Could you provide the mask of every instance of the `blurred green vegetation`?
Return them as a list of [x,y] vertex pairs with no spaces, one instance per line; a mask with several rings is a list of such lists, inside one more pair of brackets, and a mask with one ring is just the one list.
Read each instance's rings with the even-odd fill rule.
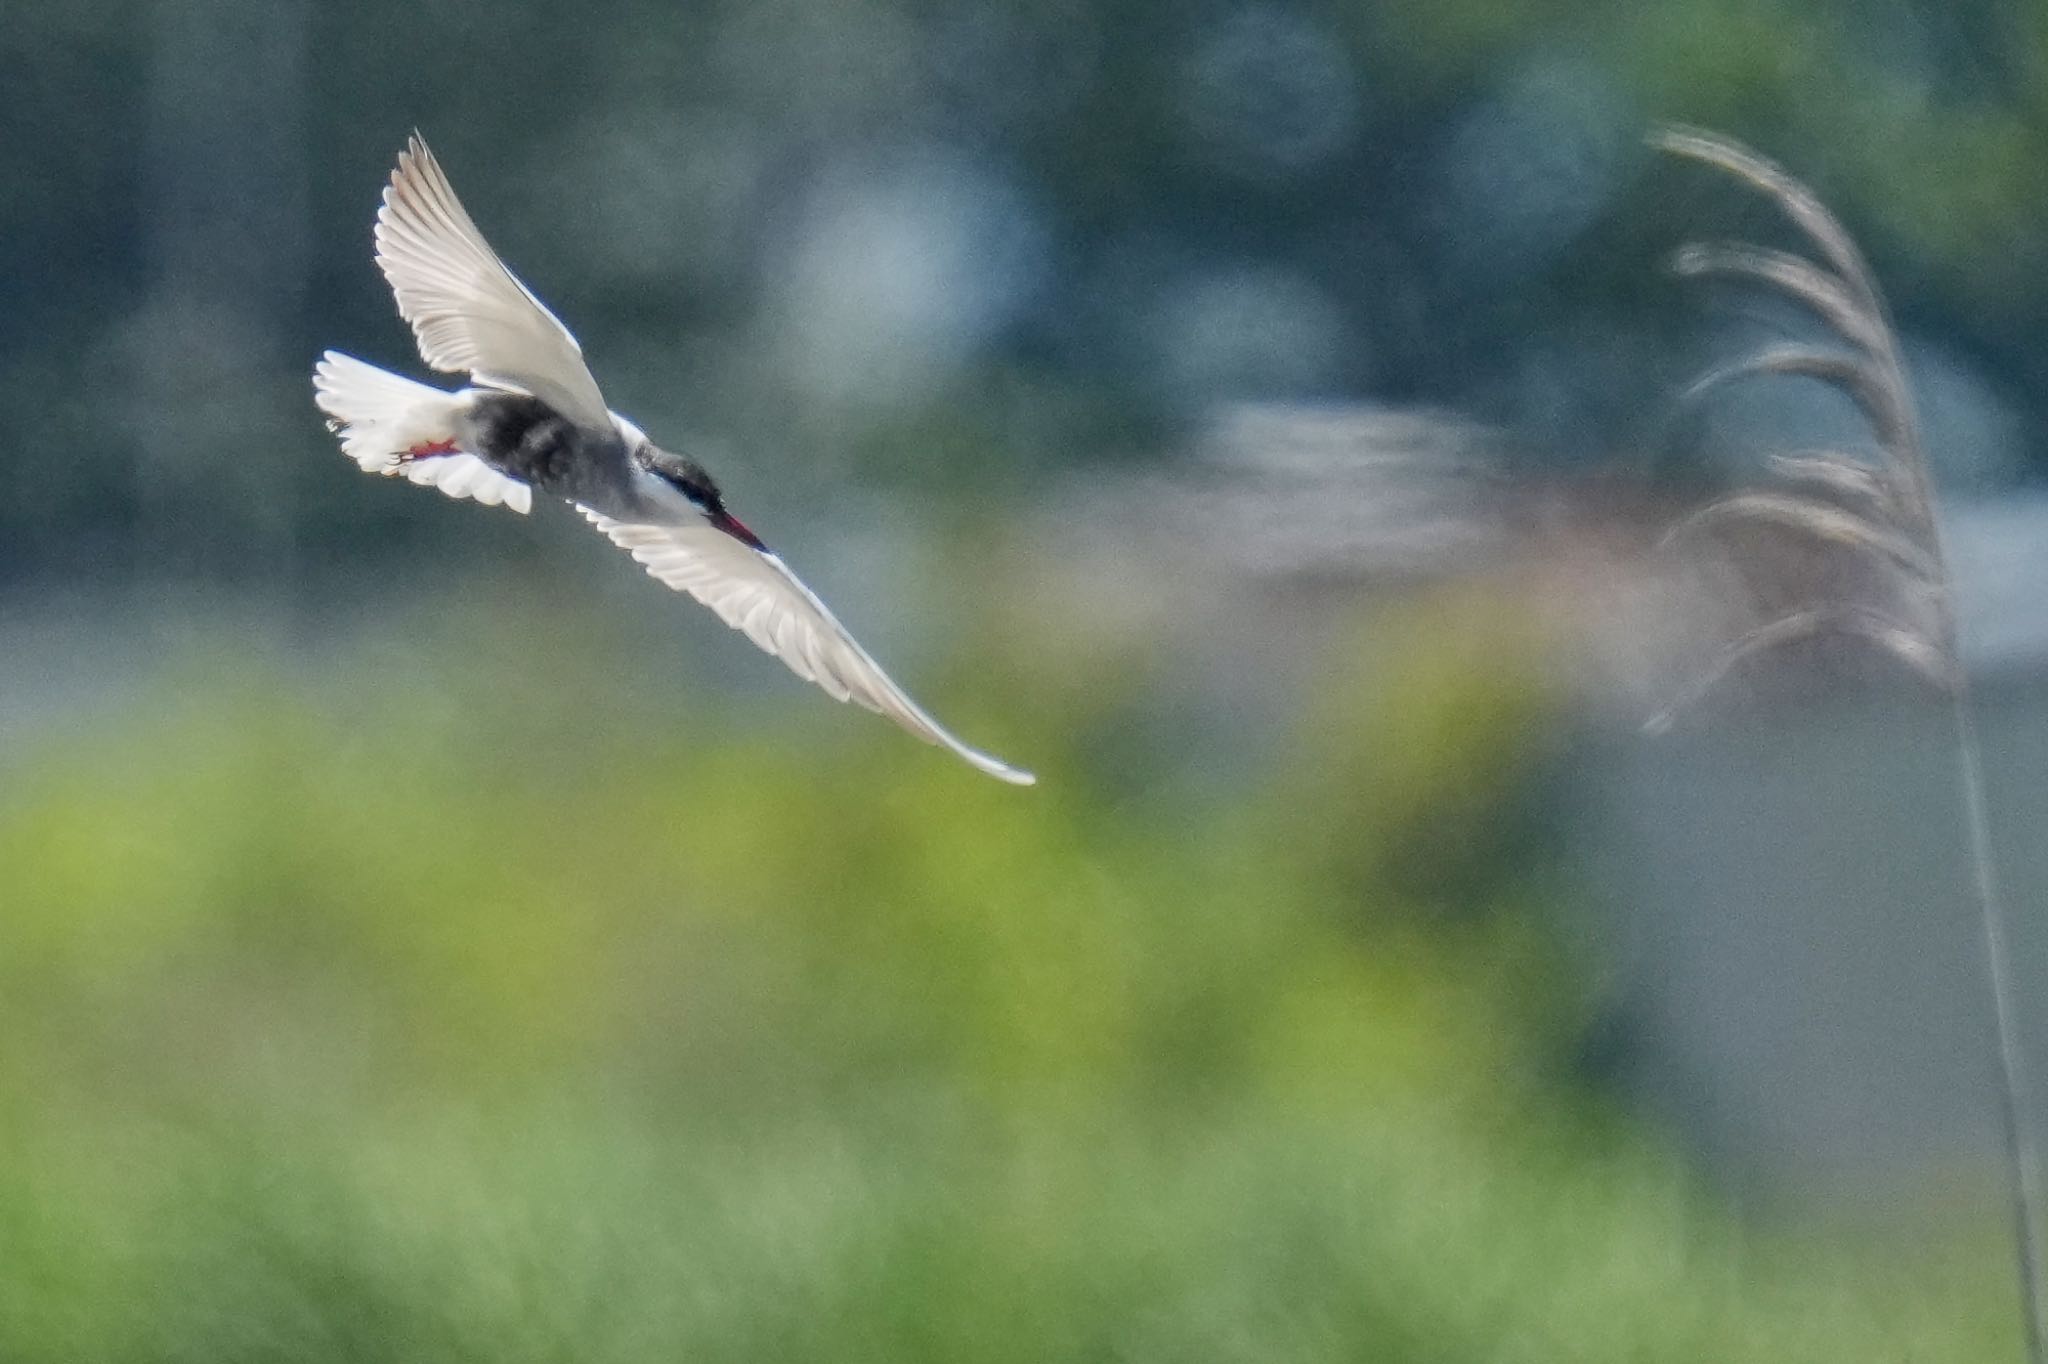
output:
[[[1355,399],[1444,405],[1509,427],[1531,460],[1643,462],[1666,439],[1664,394],[1695,361],[1699,306],[1675,301],[1658,267],[1677,243],[1739,211],[1740,192],[1658,169],[1639,139],[1661,120],[1710,125],[1765,151],[1811,182],[1867,247],[1913,342],[1958,368],[1999,438],[1986,466],[2000,480],[2041,468],[2047,282],[2048,6],[1999,0],[1747,0],[1174,5],[1158,0],[936,7],[895,0],[463,7],[376,0],[345,6],[91,0],[14,6],[0,39],[13,136],[0,140],[0,239],[24,266],[0,315],[0,399],[35,470],[0,507],[0,576],[109,578],[131,564],[235,582],[372,555],[418,526],[442,554],[453,537],[437,507],[344,492],[307,397],[307,367],[329,345],[402,365],[410,348],[369,259],[368,220],[392,155],[411,126],[427,130],[491,239],[577,328],[614,403],[670,444],[715,437],[756,474],[741,505],[758,505],[780,466],[889,486],[971,481],[984,501],[1028,501],[1049,471],[1173,450],[1182,423],[1217,399]],[[956,258],[929,287],[984,298],[969,322],[919,301],[901,263]],[[931,367],[889,380],[892,346]]]
[[[0,579],[195,592],[148,629],[206,636],[119,710],[87,703],[0,758],[0,1361],[763,1360],[1980,1361],[2015,1347],[2006,1250],[1993,1243],[1878,1252],[1847,1230],[1756,1228],[1578,1073],[1599,1006],[1559,928],[1572,912],[1543,644],[1501,603],[1451,592],[1381,611],[1336,644],[1278,749],[1239,742],[1229,714],[1174,728],[1171,646],[990,626],[921,694],[966,735],[1040,771],[1040,789],[1008,790],[782,679],[754,704],[703,697],[584,601],[508,589],[520,526],[355,478],[309,408],[306,367],[329,344],[396,364],[409,346],[368,256],[374,194],[407,127],[427,129],[492,238],[580,331],[616,404],[679,447],[709,436],[741,505],[807,502],[901,542],[948,496],[987,520],[1030,519],[1063,471],[1170,453],[1208,404],[1250,398],[1436,403],[1507,427],[1532,462],[1658,449],[1672,365],[1701,325],[1657,265],[1739,196],[1655,169],[1638,135],[1659,119],[1721,127],[1793,166],[1855,227],[1911,330],[1980,383],[1986,424],[2039,427],[2048,287],[2048,5],[1961,0],[1354,4],[998,3],[948,10],[893,0],[593,6],[77,2],[14,5],[0,31],[11,137],[0,139],[0,240],[25,268],[0,317],[0,395],[22,464],[0,509]],[[264,612],[310,611],[365,563],[383,575],[482,563],[495,600],[455,592],[343,637],[265,641]]]
[[1023,792],[988,781],[869,718],[817,706],[794,733],[749,730],[747,709],[657,687],[584,617],[530,611],[518,636],[464,638],[411,621],[338,642],[301,670],[253,675],[247,649],[188,656],[125,714],[90,717],[10,763],[0,814],[0,1356],[11,1364],[368,1360],[1519,1361],[1987,1359],[2012,1345],[1999,1249],[1932,1251],[1885,1266],[1821,1240],[1741,1228],[1680,1161],[1572,1076],[1589,1003],[1555,930],[1569,888],[1550,829],[1543,651],[1498,604],[1449,594],[1381,614],[1333,654],[1293,738],[1220,803],[1175,780],[1177,755],[1103,744],[1148,663],[1103,643],[1047,660],[988,636],[955,660],[932,702],[968,734],[1038,768],[1043,785]]

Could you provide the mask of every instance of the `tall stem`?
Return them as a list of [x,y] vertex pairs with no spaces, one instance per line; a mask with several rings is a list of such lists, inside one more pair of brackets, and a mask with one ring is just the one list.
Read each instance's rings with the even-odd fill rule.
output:
[[[1765,159],[1728,139],[1697,130],[1664,129],[1652,141],[1665,150],[1715,165],[1774,198],[1791,221],[1823,254],[1835,274],[1798,258],[1777,258],[1761,278],[1809,307],[1877,372],[1878,386],[1891,400],[1890,411],[1878,420],[1884,474],[1900,493],[1900,520],[1932,557],[1924,587],[1930,589],[1936,617],[1929,645],[1944,660],[1957,740],[1957,772],[1984,946],[2000,1081],[2001,1112],[2029,1364],[2048,1364],[2048,1328],[2041,1282],[2043,1219],[2038,1133],[2025,1051],[2020,1039],[2006,909],[1996,870],[1981,750],[1971,689],[1963,665],[1953,579],[1944,544],[1933,475],[1913,409],[1910,384],[1882,296],[1866,261],[1847,232],[1808,188]],[[1805,612],[1769,626],[1787,637],[1812,614]],[[1716,257],[1742,271],[1743,247]]]
[[[1955,580],[1936,499],[1931,466],[1909,411],[1907,459],[1939,577],[1937,632],[1951,669],[1949,692],[1956,738],[1957,776],[1980,924],[1999,1073],[2000,1114],[2028,1364],[2048,1364],[2048,1306],[2042,1291],[2043,1209],[2039,1135],[2031,1074],[2021,1033],[2009,933],[2009,913],[1997,868],[1973,690],[1965,664],[1955,596]],[[1889,347],[1886,359],[1904,390],[1904,372],[1895,347]]]
[[1960,785],[1982,932],[2001,1075],[2002,1120],[2029,1364],[2044,1364],[2048,1330],[2040,1281],[2042,1234],[2042,1182],[2030,1077],[2018,1027],[2007,915],[1994,860],[1980,743],[1969,686],[1959,675],[1953,694]]

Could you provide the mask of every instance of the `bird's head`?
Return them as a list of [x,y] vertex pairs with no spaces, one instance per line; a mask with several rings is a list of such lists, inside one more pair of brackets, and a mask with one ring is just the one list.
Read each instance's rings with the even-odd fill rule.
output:
[[649,471],[685,495],[713,526],[754,549],[766,552],[766,545],[725,508],[722,494],[709,472],[701,465],[685,456],[656,447],[650,441],[645,448],[644,461]]

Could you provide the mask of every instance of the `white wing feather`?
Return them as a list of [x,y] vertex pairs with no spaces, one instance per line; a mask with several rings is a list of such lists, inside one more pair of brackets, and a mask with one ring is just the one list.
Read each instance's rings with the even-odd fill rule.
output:
[[849,701],[885,716],[924,741],[945,747],[981,770],[1013,784],[1032,785],[1033,775],[963,743],[942,727],[896,685],[819,600],[776,555],[754,549],[708,524],[677,526],[620,523],[583,506],[583,515],[667,586],[690,594],[805,680],[813,682],[836,700]]
[[461,205],[440,166],[417,133],[412,135],[385,192],[375,228],[376,259],[396,295],[400,315],[413,325],[423,359],[437,371],[470,373],[478,383],[530,393],[590,429],[610,430],[611,417],[572,333],[504,266]]
[[523,514],[530,510],[532,491],[528,485],[492,469],[473,454],[462,453],[405,461],[400,453],[415,445],[448,439],[456,430],[465,395],[443,392],[333,350],[324,353],[315,370],[316,405],[336,424],[344,452],[366,472],[404,476],[415,484],[437,487],[453,498],[470,497],[486,505],[504,504]]
[[416,485],[435,487],[453,498],[471,498],[484,505],[505,505],[523,514],[530,512],[532,494],[530,486],[499,473],[474,455],[460,453],[411,461],[397,466],[371,471],[403,475]]

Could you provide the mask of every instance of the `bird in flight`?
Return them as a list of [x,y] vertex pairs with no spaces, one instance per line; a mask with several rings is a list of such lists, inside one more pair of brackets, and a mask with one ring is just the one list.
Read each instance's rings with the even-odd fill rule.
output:
[[468,374],[470,384],[453,392],[431,387],[330,350],[314,369],[315,400],[349,456],[366,472],[402,477],[457,497],[529,512],[534,490],[561,497],[665,585],[690,594],[796,673],[838,700],[857,703],[1004,781],[1027,786],[1035,777],[955,738],[899,688],[787,565],[730,511],[710,474],[693,460],[656,446],[636,425],[608,408],[572,334],[497,257],[457,198],[438,163],[416,132],[398,159],[374,226],[376,257],[426,364],[437,371]]

